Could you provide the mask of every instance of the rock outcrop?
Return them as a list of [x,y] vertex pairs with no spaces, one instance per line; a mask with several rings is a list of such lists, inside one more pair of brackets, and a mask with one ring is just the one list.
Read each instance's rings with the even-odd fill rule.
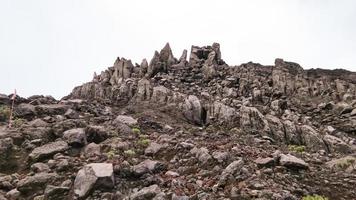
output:
[[15,97],[13,127],[7,127],[11,105],[11,95],[0,95],[0,199],[154,199],[301,199],[307,195],[318,194],[333,199],[351,199],[355,198],[356,108],[356,73],[342,70],[303,69],[299,64],[277,59],[272,67],[250,62],[231,67],[223,61],[219,43],[215,43],[210,46],[191,46],[190,56],[185,49],[179,59],[175,58],[168,42],[161,51],[155,51],[152,60],[143,59],[139,65],[128,59],[118,57],[114,64],[99,74],[94,73],[93,80],[75,88],[69,95],[58,101],[52,97],[36,95],[28,98]]

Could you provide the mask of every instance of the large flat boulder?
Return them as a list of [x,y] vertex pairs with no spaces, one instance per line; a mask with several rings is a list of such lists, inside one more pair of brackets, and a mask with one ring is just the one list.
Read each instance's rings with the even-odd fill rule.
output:
[[279,161],[281,165],[289,168],[302,169],[307,169],[309,166],[306,162],[301,159],[298,158],[294,156],[289,154],[285,155],[286,154],[282,154],[280,155],[280,159]]
[[52,142],[36,148],[29,154],[29,158],[33,161],[39,161],[50,157],[57,153],[63,152],[67,150],[69,147],[67,143],[63,141],[55,141],[57,142]]
[[44,190],[47,184],[52,181],[57,177],[57,174],[53,173],[39,173],[32,176],[28,176],[23,179],[20,180],[17,185],[17,190],[24,194],[32,192],[33,193],[34,193],[39,190]]

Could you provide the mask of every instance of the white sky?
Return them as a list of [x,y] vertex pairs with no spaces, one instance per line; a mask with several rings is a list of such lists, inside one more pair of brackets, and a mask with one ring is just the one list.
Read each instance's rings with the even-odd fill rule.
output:
[[33,94],[51,95],[58,98],[70,93],[73,87],[91,80],[94,71],[100,72],[113,64],[117,56],[124,57],[138,63],[144,58],[151,59],[155,50],[159,50],[169,41],[175,57],[179,57],[184,48],[190,50],[191,45],[209,45],[216,41],[221,44],[222,58],[230,65],[238,65],[245,62],[251,61],[263,64],[273,64],[276,57],[299,63],[305,68],[343,68],[356,71],[356,1],[350,0],[214,0],[140,0],[31,0],[0,0],[0,93],[10,94],[16,88],[19,95],[27,97]]

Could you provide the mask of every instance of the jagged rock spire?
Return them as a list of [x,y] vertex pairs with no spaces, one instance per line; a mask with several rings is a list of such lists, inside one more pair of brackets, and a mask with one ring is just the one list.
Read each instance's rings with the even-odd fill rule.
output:
[[143,59],[140,65],[140,77],[142,77],[147,73],[148,69],[149,65],[148,67],[148,63],[146,59]]
[[171,49],[169,43],[166,43],[166,44],[162,50],[158,53],[158,51],[155,51],[155,53],[153,57],[150,62],[147,73],[149,77],[152,77],[159,72],[167,72],[168,70],[168,68],[177,63],[177,61],[174,57]]
[[181,63],[188,61],[187,60],[187,51],[188,50],[184,49],[180,58],[178,62]]

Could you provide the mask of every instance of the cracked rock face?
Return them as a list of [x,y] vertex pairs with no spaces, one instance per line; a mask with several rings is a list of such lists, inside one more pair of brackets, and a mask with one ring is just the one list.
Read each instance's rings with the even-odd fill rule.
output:
[[206,46],[191,46],[190,55],[186,49],[178,59],[173,54],[171,47],[168,43],[159,51],[155,51],[152,59],[144,59],[138,64],[119,56],[112,65],[100,73],[94,73],[93,80],[75,88],[70,94],[59,101],[49,96],[34,95],[28,98],[16,97],[13,127],[9,128],[6,113],[11,106],[11,95],[0,95],[0,199],[185,199],[301,199],[306,196],[316,194],[333,199],[353,199],[356,195],[355,188],[356,118],[356,73],[343,70],[304,69],[299,64],[276,58],[274,65],[263,65],[251,62],[232,67],[222,60],[221,46],[217,43]]
[[89,193],[90,191],[96,187],[101,188],[111,188],[114,186],[114,182],[113,165],[109,163],[92,163],[85,166],[84,167],[84,168],[79,171],[74,182],[74,193],[77,197],[81,198],[85,198]]

